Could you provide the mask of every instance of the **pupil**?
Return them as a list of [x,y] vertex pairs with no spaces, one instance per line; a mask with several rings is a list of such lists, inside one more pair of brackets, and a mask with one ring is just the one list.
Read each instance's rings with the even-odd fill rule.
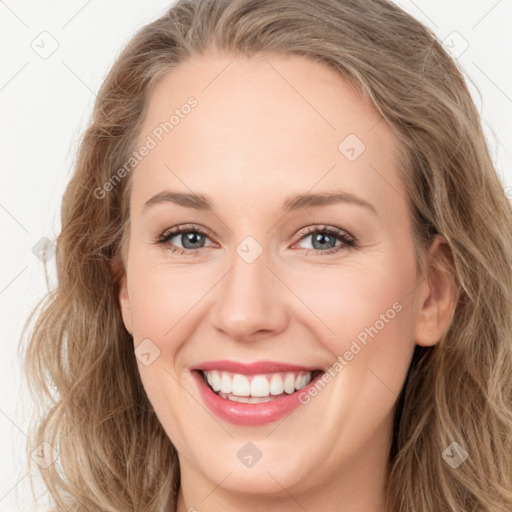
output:
[[[198,247],[187,247],[187,243],[190,242],[190,243],[195,244],[200,243],[202,235],[198,233],[188,233],[184,235],[183,234],[184,238],[182,241],[183,245],[185,248],[189,248],[193,249]],[[186,243],[183,243],[183,240],[186,242]]]
[[[319,249],[327,249],[323,246],[325,243],[329,244],[329,242],[335,242],[335,239],[331,236],[327,234],[323,233],[318,233],[314,238],[313,243],[313,247]],[[320,242],[320,247],[315,246],[316,242]],[[330,243],[331,246],[327,248],[332,248],[335,246],[331,244]],[[322,239],[327,240],[327,242],[322,242]]]

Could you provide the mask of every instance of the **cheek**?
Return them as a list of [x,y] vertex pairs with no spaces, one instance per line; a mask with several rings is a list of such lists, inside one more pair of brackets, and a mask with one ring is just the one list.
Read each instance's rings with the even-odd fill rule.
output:
[[158,344],[165,338],[168,344],[173,330],[179,327],[179,323],[192,312],[194,305],[198,304],[214,283],[208,285],[212,277],[206,268],[203,272],[196,267],[176,266],[172,267],[161,264],[153,265],[145,263],[142,258],[134,257],[129,291],[133,322],[134,337],[135,343],[146,337],[151,339]]
[[334,374],[343,374],[342,379],[336,379],[340,387],[348,386],[360,390],[351,397],[359,396],[363,403],[373,403],[378,407],[379,401],[399,395],[414,348],[414,312],[413,305],[416,268],[413,254],[394,254],[390,251],[379,259],[375,257],[371,263],[354,265],[315,276],[314,285],[302,285],[298,293],[307,298],[308,305],[322,321],[316,333],[323,333],[321,340],[332,356],[333,360],[338,362]]
[[302,299],[308,310],[302,320],[307,322],[311,328],[316,325],[316,333],[333,354],[339,354],[349,349],[351,340],[358,340],[362,346],[369,346],[371,339],[388,339],[389,343],[407,338],[402,336],[404,328],[407,333],[411,332],[411,303],[413,296],[411,292],[414,288],[414,265],[409,262],[394,260],[390,257],[386,261],[370,264],[356,264],[340,268],[330,268],[314,273],[310,272],[307,281],[302,278],[295,280],[293,288],[296,295]]
[[329,331],[323,325],[316,331],[326,333],[320,340],[330,353],[333,361],[328,373],[333,376],[327,385],[331,392],[320,391],[312,400],[318,400],[318,408],[324,411],[323,419],[325,431],[334,438],[345,435],[353,441],[353,449],[359,449],[361,443],[373,433],[391,413],[402,388],[414,348],[413,333],[413,296],[415,265],[413,259],[395,258],[388,255],[375,265],[355,266],[315,282],[330,291],[322,295],[310,293],[310,299],[317,297],[313,307],[320,311],[323,324],[328,325]]
[[150,354],[151,362],[147,366],[139,360],[137,364],[141,380],[158,418],[170,438],[180,446],[187,437],[187,426],[197,421],[194,417],[188,417],[191,412],[189,395],[183,392],[184,387],[191,390],[193,383],[184,379],[183,368],[180,348],[193,333],[192,326],[196,320],[193,307],[206,292],[203,278],[183,268],[171,268],[162,264],[153,265],[135,251],[131,255],[131,264],[129,286],[130,303],[132,312],[134,347],[144,346]]
[[[358,340],[362,346],[368,346],[373,339],[388,339],[387,343],[405,339],[410,332],[409,302],[413,295],[415,268],[413,256],[408,257],[402,252],[394,254],[390,252],[370,256],[354,263],[347,260],[346,265],[318,267],[296,265],[292,267],[278,269],[281,278],[291,286],[296,297],[292,302],[297,304],[289,310],[292,321],[302,323],[315,332],[318,339],[334,354],[339,355],[350,349],[352,340]],[[176,348],[170,341],[180,335],[180,339],[185,339],[183,329],[189,330],[195,319],[210,301],[209,293],[215,294],[214,288],[224,273],[222,269],[200,264],[167,265],[163,263],[152,263],[141,253],[134,251],[131,259],[129,295],[132,312],[134,340],[136,344],[146,337],[170,353]],[[283,287],[283,308],[290,302],[290,292]]]
[[[307,325],[333,353],[338,354],[344,349],[347,341],[359,337],[364,344],[365,334],[371,339],[372,325],[381,333],[393,331],[407,315],[397,312],[395,304],[400,303],[406,310],[407,300],[411,299],[416,273],[413,248],[408,239],[395,244],[386,239],[375,248],[365,248],[336,263],[326,257],[324,265],[320,258],[315,262],[295,261],[273,268],[284,283],[288,283],[296,298],[290,297],[290,290],[278,283],[271,293],[282,294],[277,303],[284,308],[290,305],[291,320]],[[219,293],[213,289],[227,269],[214,265],[184,261],[178,265],[179,256],[166,256],[143,247],[131,247],[129,262],[129,292],[135,343],[148,336],[157,343],[172,332],[184,318],[184,324],[190,323],[190,318],[195,316],[210,299],[207,295]],[[265,290],[258,290],[257,297],[265,297]],[[269,276],[269,286],[272,280]]]

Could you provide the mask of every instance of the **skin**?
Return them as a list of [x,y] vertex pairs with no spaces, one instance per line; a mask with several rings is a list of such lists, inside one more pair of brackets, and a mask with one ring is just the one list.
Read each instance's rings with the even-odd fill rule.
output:
[[[161,80],[151,96],[139,143],[193,95],[199,103],[138,165],[131,176],[129,245],[119,297],[125,326],[133,336],[135,347],[148,338],[161,352],[149,367],[138,362],[142,383],[163,427],[178,450],[181,474],[178,511],[303,511],[383,512],[384,488],[394,409],[416,344],[434,345],[448,326],[453,308],[451,285],[443,272],[433,271],[426,280],[415,259],[409,214],[395,156],[397,140],[375,109],[329,67],[300,56],[260,55],[250,59],[211,52],[180,65]],[[206,409],[189,369],[204,361],[226,359],[244,362],[268,360],[328,369],[366,327],[372,326],[396,301],[403,307],[311,402],[295,410],[282,421],[256,427],[234,425],[216,417]],[[372,204],[377,212],[353,203],[340,203],[283,213],[283,201],[292,194],[340,191],[349,192]],[[203,194],[212,200],[214,212],[201,211],[167,202],[144,208],[146,201],[165,190]],[[311,235],[301,235],[305,227],[333,226],[357,239],[352,249],[336,238],[337,254],[322,254]],[[210,231],[195,255],[183,248],[184,237],[178,235],[164,246],[153,243],[166,229],[190,223]],[[348,134],[356,134],[367,148],[351,162],[337,148]],[[250,264],[235,251],[247,236],[253,236],[264,252]],[[250,440],[263,455],[255,466],[246,468],[236,454]],[[438,236],[430,249],[431,261],[444,266],[445,242]],[[170,252],[171,243],[179,250]]]

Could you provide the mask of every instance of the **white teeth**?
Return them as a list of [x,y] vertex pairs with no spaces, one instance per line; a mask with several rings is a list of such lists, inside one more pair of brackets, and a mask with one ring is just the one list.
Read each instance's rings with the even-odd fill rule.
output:
[[232,380],[227,373],[222,373],[221,380],[221,384],[220,391],[223,393],[231,393],[232,391]]
[[268,397],[280,395],[284,393],[290,394],[305,387],[312,379],[312,372],[281,372],[266,374],[253,375],[249,376],[241,374],[237,374],[215,370],[202,371],[206,379],[211,388],[220,395],[232,395],[228,398],[245,397]]
[[270,393],[273,395],[279,395],[283,393],[284,391],[284,384],[281,375],[276,373],[271,377],[270,384]]
[[306,386],[310,382],[311,378],[306,375],[298,375],[295,382],[295,387],[297,390],[301,389]]
[[221,390],[221,378],[218,371],[214,370],[213,371],[207,372],[207,378],[208,382],[212,388],[216,392]]
[[287,373],[284,382],[284,389],[286,393],[290,394],[294,392],[295,390],[295,375],[292,373]]
[[252,378],[251,385],[250,395],[254,397],[265,397],[269,395],[269,389],[270,385],[268,379],[262,375],[258,375]]
[[270,401],[274,400],[273,399],[272,397],[255,397],[251,396],[245,397],[239,397],[232,394],[224,395],[226,394],[219,393],[219,396],[226,399],[237,402],[244,403],[262,403]]
[[232,380],[232,394],[238,396],[251,396],[251,385],[248,379],[243,375],[239,374],[235,374]]

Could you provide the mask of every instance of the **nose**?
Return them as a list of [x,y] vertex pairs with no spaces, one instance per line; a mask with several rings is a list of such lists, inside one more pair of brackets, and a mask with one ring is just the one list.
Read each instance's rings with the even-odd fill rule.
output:
[[210,312],[212,326],[237,342],[253,341],[274,336],[283,331],[286,327],[288,320],[287,300],[290,300],[286,288],[267,265],[268,261],[264,253],[250,264],[237,254],[234,254],[232,267],[218,285],[217,299]]

